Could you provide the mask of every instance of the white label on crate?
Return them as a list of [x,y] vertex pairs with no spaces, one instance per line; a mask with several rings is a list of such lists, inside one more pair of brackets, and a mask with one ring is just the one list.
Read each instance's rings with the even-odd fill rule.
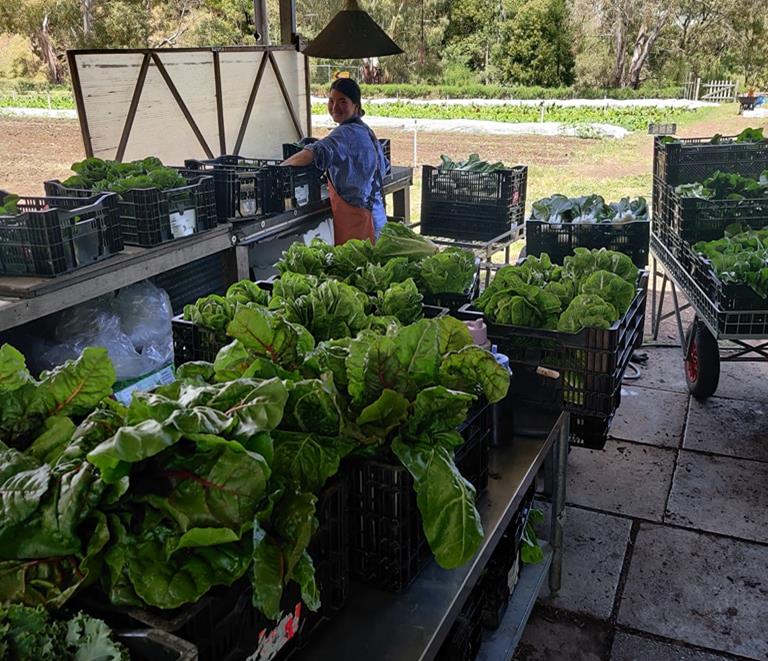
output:
[[300,601],[296,605],[292,613],[288,613],[270,630],[264,629],[259,632],[259,640],[256,652],[247,658],[247,661],[271,661],[286,644],[295,636],[299,629],[301,623],[302,611],[302,605]]
[[194,234],[196,229],[196,213],[195,209],[189,209],[183,212],[177,212],[171,213],[169,217],[172,236],[178,238]]
[[296,187],[294,193],[297,207],[305,206],[309,201],[309,193],[310,189],[309,185],[302,186]]
[[514,563],[508,574],[507,581],[510,594],[513,592],[519,578],[520,557],[519,552],[516,556]]
[[151,373],[128,386],[114,393],[115,399],[125,405],[130,405],[133,391],[145,391],[160,385],[171,383],[175,380],[174,373],[172,365],[168,365],[155,372]]
[[256,215],[257,209],[256,198],[245,198],[241,197],[240,202],[240,214],[244,217]]

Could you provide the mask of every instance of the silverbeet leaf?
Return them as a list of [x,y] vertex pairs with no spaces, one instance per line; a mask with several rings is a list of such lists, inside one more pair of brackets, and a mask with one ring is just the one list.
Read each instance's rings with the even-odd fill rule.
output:
[[420,443],[411,445],[398,438],[392,444],[393,451],[414,478],[414,486],[417,493],[417,504],[422,515],[424,531],[431,549],[438,564],[445,569],[453,569],[466,563],[478,550],[483,538],[483,529],[479,514],[475,506],[475,489],[460,474],[454,463],[451,451],[442,445]]

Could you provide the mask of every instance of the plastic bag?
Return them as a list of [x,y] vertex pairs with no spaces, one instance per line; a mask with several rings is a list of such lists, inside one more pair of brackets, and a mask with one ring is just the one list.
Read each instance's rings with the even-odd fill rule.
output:
[[172,312],[170,301],[166,292],[147,281],[143,281],[120,290],[116,293],[100,297],[63,311],[56,316],[52,343],[46,339],[39,340],[40,369],[49,369],[69,359],[75,358],[88,346],[106,347],[116,371],[117,381],[133,380],[159,369],[173,360],[173,348],[171,324]]

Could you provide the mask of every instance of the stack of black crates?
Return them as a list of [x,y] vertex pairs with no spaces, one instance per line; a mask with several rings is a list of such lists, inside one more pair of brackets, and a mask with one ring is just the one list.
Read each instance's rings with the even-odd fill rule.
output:
[[664,266],[692,285],[686,288],[696,300],[697,311],[706,316],[709,324],[724,334],[764,336],[768,331],[768,317],[750,312],[767,308],[766,302],[747,286],[723,284],[708,261],[695,253],[692,247],[696,242],[722,239],[727,226],[737,223],[746,229],[761,229],[768,226],[768,198],[733,200],[711,200],[680,196],[675,191],[676,186],[703,181],[718,171],[737,174],[757,179],[768,167],[768,140],[756,142],[737,142],[735,137],[719,137],[714,145],[711,138],[694,138],[674,140],[656,138],[654,145],[653,215],[652,228],[655,242],[661,244],[660,253]]

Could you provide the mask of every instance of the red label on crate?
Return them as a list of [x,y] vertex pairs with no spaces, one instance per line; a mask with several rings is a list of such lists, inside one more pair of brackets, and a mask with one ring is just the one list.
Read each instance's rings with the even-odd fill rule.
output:
[[296,604],[293,613],[288,613],[271,629],[263,629],[259,634],[259,642],[255,653],[248,657],[247,661],[271,661],[280,651],[297,633],[301,624],[302,606],[301,602]]

